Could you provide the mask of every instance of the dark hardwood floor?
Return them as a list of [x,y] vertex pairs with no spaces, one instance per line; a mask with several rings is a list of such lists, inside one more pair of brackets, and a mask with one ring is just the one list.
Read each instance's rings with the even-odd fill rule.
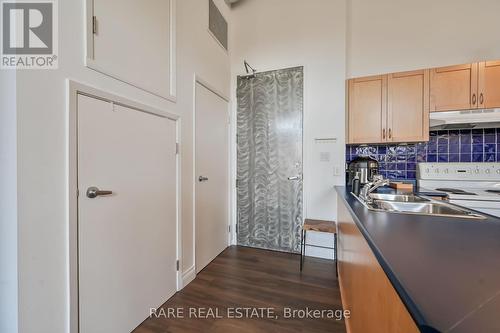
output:
[[[233,246],[223,252],[199,274],[195,280],[165,303],[156,313],[158,317],[149,318],[136,328],[135,333],[185,332],[226,332],[230,333],[263,332],[274,332],[278,333],[289,332],[345,332],[345,324],[343,319],[339,320],[332,318],[333,311],[342,309],[339,290],[333,262],[320,259],[306,258],[303,273],[299,271],[299,255]],[[316,319],[285,318],[287,309],[306,310],[334,310],[322,312],[323,318]],[[238,307],[243,315],[247,311],[253,318],[236,319]],[[169,311],[183,311],[182,318],[169,318]],[[267,318],[268,312],[258,308],[271,308],[271,317]],[[195,318],[190,311],[195,311],[204,318]],[[209,311],[218,316],[223,318],[211,318]],[[305,314],[297,312],[298,316]]]

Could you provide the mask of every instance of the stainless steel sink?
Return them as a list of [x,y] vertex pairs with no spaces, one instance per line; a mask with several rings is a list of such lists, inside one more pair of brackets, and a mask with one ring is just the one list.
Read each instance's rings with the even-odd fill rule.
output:
[[405,202],[428,202],[431,200],[421,197],[417,196],[413,194],[386,194],[376,193],[372,193],[368,196],[373,200],[382,200],[386,201]]
[[427,215],[450,216],[473,218],[485,218],[482,216],[477,214],[472,211],[449,204],[438,202],[422,202],[418,203],[412,202],[401,202],[377,200],[374,200],[372,204],[373,208],[386,211],[390,211],[411,213]]
[[373,193],[369,195],[371,201],[367,202],[356,196],[357,199],[370,210],[383,212],[420,215],[438,216],[477,219],[484,219],[487,218],[468,209],[447,203],[414,195],[397,195]]

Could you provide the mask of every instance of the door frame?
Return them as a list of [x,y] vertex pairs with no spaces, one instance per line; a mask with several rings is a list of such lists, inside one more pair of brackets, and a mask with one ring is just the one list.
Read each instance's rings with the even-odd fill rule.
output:
[[[79,333],[79,307],[78,266],[78,169],[78,124],[77,120],[78,102],[78,94],[119,105],[132,109],[170,119],[176,122],[176,141],[180,145],[180,138],[181,120],[179,115],[166,110],[158,109],[118,95],[68,79],[66,83],[67,97],[67,117],[68,125],[66,134],[67,138],[67,150],[68,158],[66,166],[67,186],[67,202],[68,240],[67,245],[69,270],[67,271],[69,312],[69,333]],[[177,231],[176,240],[176,258],[182,263],[182,246],[181,239],[182,229],[180,211],[181,200],[180,192],[181,188],[180,177],[180,152],[176,157],[176,225]],[[182,288],[180,276],[180,270],[176,272],[177,291]]]
[[[228,162],[228,199],[227,213],[228,229],[232,226],[231,220],[232,204],[232,194],[231,190],[233,186],[231,174],[232,167],[231,158],[231,118],[230,114],[231,106],[229,97],[205,80],[199,75],[195,73],[193,81],[193,119],[192,123],[193,133],[193,151],[192,156],[193,160],[192,171],[193,169],[192,190],[192,199],[193,205],[192,209],[193,241],[193,265],[187,269],[183,277],[184,286],[191,282],[196,276],[196,96],[197,84],[199,84],[226,102],[228,103],[227,108],[228,126],[227,130],[228,134]],[[231,244],[231,238],[232,232],[228,232],[227,246]]]

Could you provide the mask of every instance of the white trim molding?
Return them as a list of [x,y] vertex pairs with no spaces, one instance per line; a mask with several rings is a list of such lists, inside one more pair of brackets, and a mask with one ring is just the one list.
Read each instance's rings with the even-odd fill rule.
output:
[[192,266],[180,275],[180,283],[179,290],[184,288],[185,287],[196,278],[196,271],[194,263]]

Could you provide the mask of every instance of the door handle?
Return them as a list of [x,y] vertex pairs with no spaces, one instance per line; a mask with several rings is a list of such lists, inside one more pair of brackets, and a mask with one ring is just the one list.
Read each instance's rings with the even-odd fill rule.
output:
[[199,176],[198,180],[199,182],[203,182],[208,181],[208,177],[200,176]]
[[482,92],[480,95],[479,102],[481,106],[484,102],[484,96]]
[[108,190],[99,190],[99,188],[92,186],[87,189],[86,194],[87,197],[92,199],[97,197],[100,196],[104,196],[113,194],[113,192]]
[[289,179],[288,180],[292,181],[299,180],[302,178],[299,176],[291,176],[287,178]]
[[476,94],[473,94],[472,97],[472,105],[476,105],[476,99],[477,101],[476,97]]

